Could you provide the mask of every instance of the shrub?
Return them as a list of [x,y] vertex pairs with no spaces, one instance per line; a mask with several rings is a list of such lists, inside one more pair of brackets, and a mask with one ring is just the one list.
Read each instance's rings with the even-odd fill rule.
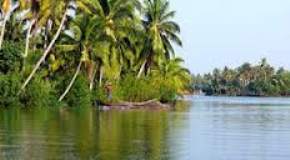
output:
[[175,101],[177,98],[177,92],[175,88],[170,85],[170,83],[166,83],[165,81],[161,83],[160,86],[160,101],[164,103],[171,102]]
[[[92,98],[90,90],[88,81],[86,77],[82,75],[79,75],[72,87],[70,91],[67,95],[65,99],[65,101],[69,106],[74,107],[81,107],[90,106],[92,105],[91,100]],[[71,78],[71,76],[68,76],[65,84],[63,87],[65,88],[62,90],[63,92],[69,83]]]
[[152,78],[144,78],[136,79],[136,77],[134,76],[128,75],[121,79],[120,82],[117,83],[113,86],[115,86],[113,90],[113,97],[119,97],[114,99],[118,99],[126,101],[136,102],[145,101],[153,99],[159,99],[159,91],[157,87],[156,89],[151,79]]
[[106,93],[105,89],[102,87],[98,87],[95,89],[94,90],[92,94],[92,101],[96,102],[97,106],[98,105],[108,104],[109,102],[109,100]]
[[19,91],[21,85],[20,76],[16,73],[9,73],[11,74],[4,75],[0,75],[0,107],[5,107],[13,105],[20,105],[19,100],[19,96],[17,96],[17,92]]
[[153,77],[152,79],[154,86],[155,89],[158,89],[159,99],[161,102],[165,103],[172,102],[176,100],[178,96],[177,88],[175,86],[174,82],[169,79],[165,79],[161,77]]
[[54,86],[50,81],[46,80],[39,76],[36,76],[27,87],[25,91],[22,93],[21,98],[21,102],[26,105],[24,106],[33,107],[45,107],[54,106],[58,103],[57,102],[56,94]]
[[125,75],[127,76],[122,77],[122,79],[117,82],[113,83],[113,102],[123,101],[138,102],[150,100],[155,99],[159,100],[162,102],[172,102],[176,100],[177,96],[177,90],[171,82],[167,80],[165,80],[159,77],[160,78],[152,77],[145,77],[137,79],[135,76],[129,75]]
[[6,74],[9,72],[16,71],[20,70],[22,62],[22,54],[21,56],[22,50],[21,45],[18,44],[14,42],[5,42],[2,49],[0,51],[0,73],[2,73]]

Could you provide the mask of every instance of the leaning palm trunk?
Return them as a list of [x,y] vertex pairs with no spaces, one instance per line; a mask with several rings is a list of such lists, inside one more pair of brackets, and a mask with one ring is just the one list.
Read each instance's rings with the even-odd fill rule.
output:
[[141,78],[142,75],[145,69],[145,68],[147,61],[148,60],[145,60],[141,67],[139,72],[137,76],[138,79]]
[[94,82],[97,71],[97,68],[95,67],[93,74],[90,80],[90,90],[92,91],[94,86]]
[[77,77],[78,76],[81,69],[82,63],[82,61],[80,61],[76,71],[70,83],[63,94],[60,96],[59,101],[60,103],[68,93],[69,92]]
[[100,70],[99,84],[100,88],[102,86],[102,82],[104,71],[103,67],[101,67]]
[[23,56],[25,58],[28,56],[29,48],[30,41],[32,28],[36,20],[34,19],[33,19],[30,24],[26,34],[26,39],[25,52]]
[[57,31],[57,32],[47,48],[44,53],[35,66],[33,70],[22,86],[20,92],[25,89],[25,88],[32,78],[36,72],[39,68],[41,64],[45,59],[51,50],[53,46],[58,38],[60,34],[66,20],[66,16],[67,10],[66,10],[62,18],[61,23]]
[[0,41],[0,49],[2,49],[2,46],[4,39],[5,30],[6,24],[8,20],[9,16],[7,14],[4,18],[3,25],[1,30]]
[[16,3],[6,15],[5,13],[3,24],[1,31],[0,40],[0,49],[2,49],[2,47],[4,39],[6,24],[11,15],[19,6],[19,2],[16,2]]
[[22,68],[23,72],[25,70],[25,66],[27,55],[28,57],[29,47],[30,41],[32,28],[36,21],[37,20],[33,19],[30,24],[26,34],[26,38],[25,51],[23,55],[23,70]]

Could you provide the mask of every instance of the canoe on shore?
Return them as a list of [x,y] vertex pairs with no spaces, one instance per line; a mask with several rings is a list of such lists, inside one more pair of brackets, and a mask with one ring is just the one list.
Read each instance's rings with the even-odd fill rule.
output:
[[107,104],[101,107],[102,110],[122,110],[139,109],[155,109],[162,110],[166,109],[167,110],[171,108],[171,105],[169,104],[164,104],[159,101],[154,99],[155,100],[151,100],[143,102],[121,102],[117,103]]

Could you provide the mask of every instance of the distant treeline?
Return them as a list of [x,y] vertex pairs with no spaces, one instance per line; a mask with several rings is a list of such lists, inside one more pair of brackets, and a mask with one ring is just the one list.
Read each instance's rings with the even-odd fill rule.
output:
[[290,71],[280,68],[277,70],[267,62],[267,61],[264,57],[258,65],[253,65],[249,63],[245,63],[238,67],[233,69],[228,67],[224,67],[224,69],[214,69],[212,73],[201,75],[193,75],[193,88],[196,90],[201,90],[207,95],[216,95],[239,96],[290,96]]

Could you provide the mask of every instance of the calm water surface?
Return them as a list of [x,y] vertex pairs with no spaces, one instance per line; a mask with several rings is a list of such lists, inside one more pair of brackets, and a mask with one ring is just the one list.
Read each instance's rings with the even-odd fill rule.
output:
[[282,98],[237,98],[215,97],[187,97],[185,102],[180,102],[172,112],[158,111],[114,111],[100,112],[93,108],[53,109],[42,108],[26,109],[13,108],[7,109],[0,109],[0,159],[31,160],[47,159],[56,160],[92,159],[109,160],[196,160],[290,160],[290,99]]

